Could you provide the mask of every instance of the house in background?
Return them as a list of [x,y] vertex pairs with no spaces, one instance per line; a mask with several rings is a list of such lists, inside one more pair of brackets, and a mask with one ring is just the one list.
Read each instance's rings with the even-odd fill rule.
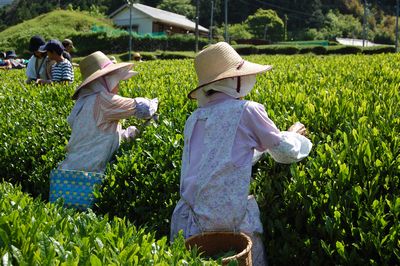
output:
[[[185,16],[174,13],[151,7],[146,5],[135,3],[132,7],[131,19],[132,23],[132,31],[142,35],[147,34],[168,33],[170,34],[179,33],[183,34],[191,32],[195,32],[195,23],[185,17]],[[113,21],[115,25],[128,30],[130,25],[130,9],[127,3],[113,12],[109,16]],[[199,35],[206,36],[208,35],[209,30],[199,25]]]

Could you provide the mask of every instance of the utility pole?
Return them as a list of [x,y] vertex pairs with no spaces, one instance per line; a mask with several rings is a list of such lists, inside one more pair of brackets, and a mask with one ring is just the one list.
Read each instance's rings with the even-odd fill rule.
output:
[[127,0],[127,2],[129,6],[129,53],[128,60],[131,61],[132,44],[132,10],[133,2],[130,2],[133,0]]
[[225,0],[225,41],[229,43],[228,34],[228,0]]
[[367,20],[366,22],[367,14],[367,2],[368,1],[364,0],[364,7],[363,24],[363,47],[365,47],[366,43],[367,35],[366,24]]
[[214,5],[214,1],[212,0],[211,3],[211,17],[210,21],[209,34],[209,43],[212,43],[213,35],[213,19]]
[[266,35],[268,27],[266,23],[264,30],[264,37],[263,35],[264,38],[262,39],[266,40]]
[[196,3],[196,16],[195,21],[196,19],[195,24],[195,51],[197,54],[198,50],[199,33],[199,0],[197,0]]
[[399,22],[398,23],[399,17],[399,0],[397,0],[396,3],[396,27],[395,27],[396,29],[395,38],[396,36],[395,41],[395,51],[398,52],[399,52]]
[[285,22],[283,23],[285,23],[284,28],[284,41],[287,41],[287,36],[288,36],[287,32],[287,28],[288,18],[287,14],[285,14],[284,19]]

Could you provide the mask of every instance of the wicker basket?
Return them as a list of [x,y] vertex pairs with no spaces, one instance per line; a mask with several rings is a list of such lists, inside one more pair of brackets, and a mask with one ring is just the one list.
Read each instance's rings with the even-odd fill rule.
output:
[[222,259],[222,265],[227,265],[231,261],[236,260],[240,266],[252,266],[252,253],[251,255],[252,243],[251,238],[243,233],[225,232],[208,232],[201,234],[195,235],[187,239],[185,244],[188,249],[195,246],[203,253],[203,256],[207,256],[211,257],[222,252],[227,252],[233,249],[236,253],[236,255]]

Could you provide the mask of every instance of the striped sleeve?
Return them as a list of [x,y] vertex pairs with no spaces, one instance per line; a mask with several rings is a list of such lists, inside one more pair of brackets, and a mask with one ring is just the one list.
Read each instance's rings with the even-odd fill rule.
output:
[[53,65],[52,70],[52,81],[58,82],[63,81],[67,81],[72,82],[74,79],[74,75],[72,65],[67,59],[65,59],[61,62],[57,63]]
[[114,121],[118,121],[119,119],[123,119],[128,118],[135,115],[136,111],[136,103],[135,99],[123,97],[110,93],[102,92],[97,95],[94,111],[95,120],[97,121],[98,125],[109,122]]

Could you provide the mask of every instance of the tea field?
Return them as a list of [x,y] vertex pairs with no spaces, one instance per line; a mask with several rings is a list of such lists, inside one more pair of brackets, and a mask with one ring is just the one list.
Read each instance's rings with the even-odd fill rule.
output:
[[[266,155],[253,168],[253,180],[251,190],[259,204],[265,231],[264,240],[270,265],[400,265],[400,55],[394,54],[373,55],[314,56],[310,55],[286,56],[249,56],[247,60],[275,66],[273,71],[260,76],[249,98],[264,105],[270,117],[282,131],[298,120],[305,124],[314,147],[309,157],[297,164],[280,165]],[[197,105],[185,97],[197,83],[192,60],[165,60],[139,63],[136,67],[139,75],[121,84],[121,95],[132,97],[158,97],[160,101],[160,122],[148,127],[135,142],[123,143],[107,169],[107,176],[93,211],[81,213],[64,209],[58,204],[46,204],[49,188],[49,173],[63,158],[70,131],[66,119],[73,105],[70,96],[80,79],[79,70],[75,71],[77,81],[73,85],[37,86],[24,84],[24,71],[0,71],[0,177],[4,181],[0,188],[0,248],[3,264],[38,265],[62,264],[69,265],[135,264],[142,265],[201,265],[198,255],[184,250],[182,238],[172,245],[168,244],[169,220],[179,196],[179,177],[183,144],[183,130],[185,121]],[[122,122],[125,126],[133,124],[140,125],[141,121],[130,119]]]

